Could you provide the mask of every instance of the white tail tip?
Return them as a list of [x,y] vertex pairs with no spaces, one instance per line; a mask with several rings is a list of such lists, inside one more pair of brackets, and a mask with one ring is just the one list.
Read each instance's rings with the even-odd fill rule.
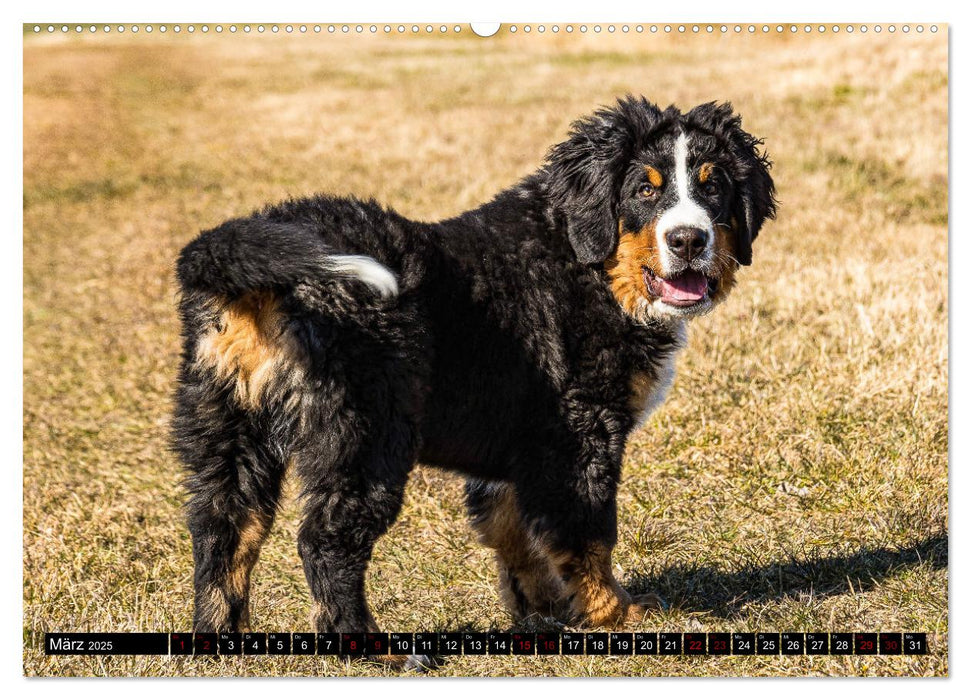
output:
[[381,296],[386,298],[397,295],[399,290],[396,276],[392,271],[372,258],[364,255],[335,255],[327,257],[327,266],[330,271],[356,277],[376,290]]

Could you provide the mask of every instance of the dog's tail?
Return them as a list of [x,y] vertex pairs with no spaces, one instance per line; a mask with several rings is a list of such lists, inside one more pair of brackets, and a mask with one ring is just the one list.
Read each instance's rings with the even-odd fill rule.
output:
[[176,264],[176,274],[183,291],[234,298],[255,291],[269,291],[286,292],[303,283],[311,283],[334,277],[353,277],[366,284],[383,298],[398,294],[397,278],[391,270],[369,256],[342,254],[330,249],[316,232],[299,224],[270,221],[250,218],[231,220],[213,229],[204,232],[183,248]]

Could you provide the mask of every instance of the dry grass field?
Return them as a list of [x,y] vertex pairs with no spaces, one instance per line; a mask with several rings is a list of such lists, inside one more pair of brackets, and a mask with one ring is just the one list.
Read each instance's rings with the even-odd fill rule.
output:
[[[803,35],[508,34],[478,39],[466,29],[458,36],[214,34],[24,35],[24,673],[28,675],[385,675],[392,672],[370,663],[299,657],[226,660],[148,657],[48,658],[41,652],[44,631],[180,631],[191,626],[191,545],[183,519],[179,468],[166,443],[178,348],[173,262],[178,250],[201,229],[283,197],[320,191],[372,195],[414,218],[433,220],[475,206],[539,165],[548,146],[563,138],[571,120],[629,91],[665,105],[730,99],[744,116],[745,128],[766,138],[781,202],[778,220],[765,227],[734,296],[713,315],[695,321],[670,399],[630,442],[620,499],[619,580],[635,591],[657,590],[671,605],[649,628],[675,631],[928,631],[931,653],[924,657],[639,657],[455,658],[429,675],[947,675],[948,652],[947,33]],[[413,473],[402,517],[377,547],[368,581],[371,604],[385,630],[510,629],[496,592],[492,562],[464,520],[459,477],[420,467]],[[295,546],[298,484],[290,483],[288,500],[254,573],[254,627],[267,631],[306,631],[310,601]]]

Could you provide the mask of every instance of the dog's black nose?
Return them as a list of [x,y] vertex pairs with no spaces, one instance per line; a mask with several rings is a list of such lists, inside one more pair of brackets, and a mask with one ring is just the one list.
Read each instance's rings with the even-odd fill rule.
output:
[[677,227],[665,233],[665,240],[671,252],[678,257],[689,262],[703,252],[708,242],[708,235],[704,230],[691,227]]

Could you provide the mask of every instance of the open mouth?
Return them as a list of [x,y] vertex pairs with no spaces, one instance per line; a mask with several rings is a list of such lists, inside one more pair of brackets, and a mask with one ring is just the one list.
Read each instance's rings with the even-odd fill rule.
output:
[[690,307],[703,303],[718,290],[719,280],[715,278],[709,278],[702,273],[691,269],[685,270],[670,278],[666,279],[658,276],[648,267],[643,267],[643,273],[644,279],[649,293],[669,305],[680,307]]

